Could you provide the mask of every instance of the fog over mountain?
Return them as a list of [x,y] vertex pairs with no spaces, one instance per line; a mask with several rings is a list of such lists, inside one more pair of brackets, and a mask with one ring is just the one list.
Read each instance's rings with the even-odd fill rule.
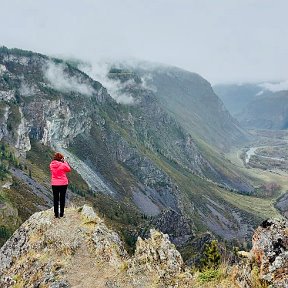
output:
[[288,40],[284,37],[288,21],[286,14],[288,3],[284,0],[273,1],[263,0],[230,1],[226,0],[215,1],[207,0],[200,1],[196,0],[162,0],[150,1],[130,0],[86,1],[66,0],[62,1],[48,0],[38,1],[28,0],[24,2],[19,0],[1,1],[1,12],[0,25],[5,28],[0,30],[0,45],[36,51],[55,56],[74,56],[89,60],[108,58],[117,59],[135,58],[164,63],[198,73],[213,84],[221,82],[286,80],[288,69],[287,60]]

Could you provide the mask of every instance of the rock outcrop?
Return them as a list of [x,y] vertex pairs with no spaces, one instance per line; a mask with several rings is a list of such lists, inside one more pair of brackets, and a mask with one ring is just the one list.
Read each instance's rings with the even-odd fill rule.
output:
[[[284,288],[288,287],[288,224],[287,220],[272,220],[270,219],[265,221],[255,230],[252,241],[253,246],[250,253],[240,253],[242,256],[247,257],[247,262],[243,261],[239,266],[238,280],[241,287],[278,287]],[[267,286],[259,286],[261,284],[265,285]]]
[[144,240],[138,238],[134,256],[129,256],[118,234],[114,232],[106,226],[102,219],[98,217],[91,207],[85,205],[80,208],[66,208],[64,218],[55,219],[51,209],[33,214],[11,237],[0,250],[0,287],[91,287],[191,287],[192,275],[183,269],[183,261],[180,254],[169,240],[167,235],[151,229],[151,238]]
[[288,222],[284,220],[266,220],[258,227],[253,236],[252,242],[253,246],[251,251],[260,269],[260,278],[274,284],[275,287],[288,287]]

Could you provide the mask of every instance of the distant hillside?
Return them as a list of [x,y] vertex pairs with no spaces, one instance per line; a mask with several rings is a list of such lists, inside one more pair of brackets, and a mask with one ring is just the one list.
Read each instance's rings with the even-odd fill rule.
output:
[[[288,91],[283,90],[281,91],[274,91],[272,88],[278,84],[263,83],[257,84],[227,85],[215,85],[213,88],[216,93],[223,101],[225,105],[233,116],[236,118],[243,127],[253,129],[287,129],[288,113]],[[277,85],[280,87],[280,84]]]
[[282,91],[278,92],[262,93],[261,97],[257,98],[252,101],[236,116],[241,124],[245,127],[249,128],[268,129],[272,129],[279,130],[288,128],[288,91]]
[[230,113],[235,117],[242,112],[243,109],[246,108],[247,104],[254,100],[258,93],[262,92],[262,88],[256,84],[244,83],[242,84],[223,84],[213,85],[213,89],[215,92],[223,102]]

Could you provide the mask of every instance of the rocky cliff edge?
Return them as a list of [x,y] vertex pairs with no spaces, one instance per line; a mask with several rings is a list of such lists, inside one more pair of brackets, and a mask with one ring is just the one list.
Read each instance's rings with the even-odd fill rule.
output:
[[183,269],[183,261],[181,255],[170,242],[167,235],[152,229],[150,239],[143,240],[139,237],[136,246],[136,250],[133,256],[128,255],[118,234],[109,229],[90,207],[85,205],[80,208],[66,208],[64,218],[55,219],[52,209],[33,214],[12,236],[0,250],[0,287],[82,287],[189,287],[189,283],[192,279],[192,275]]

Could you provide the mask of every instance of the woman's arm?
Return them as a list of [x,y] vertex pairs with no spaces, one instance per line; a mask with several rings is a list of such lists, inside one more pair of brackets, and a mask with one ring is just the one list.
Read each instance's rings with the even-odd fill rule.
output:
[[63,167],[63,171],[68,172],[72,171],[71,170],[71,168],[68,163],[64,161],[62,165],[61,166]]

